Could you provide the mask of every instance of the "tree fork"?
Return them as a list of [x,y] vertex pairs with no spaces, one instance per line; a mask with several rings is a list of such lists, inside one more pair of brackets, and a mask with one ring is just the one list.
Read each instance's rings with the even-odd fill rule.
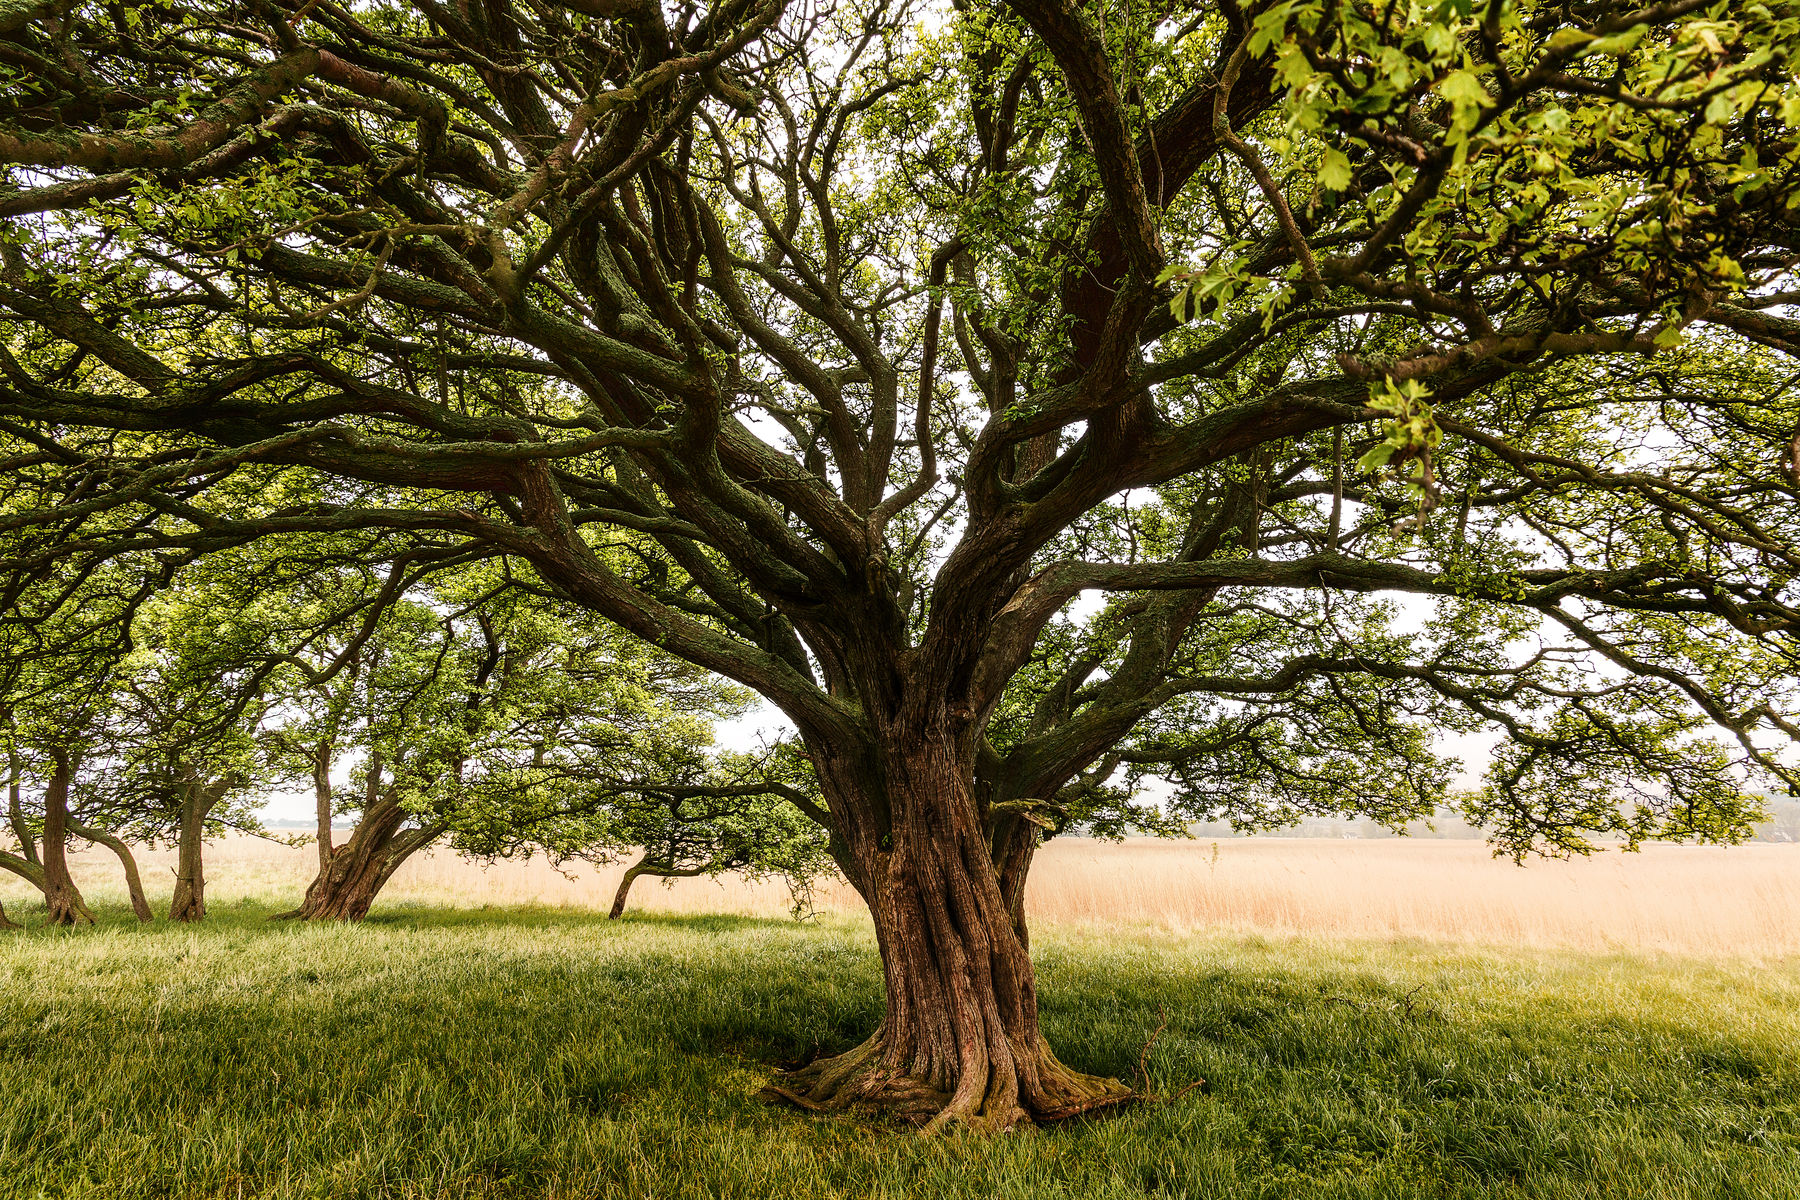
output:
[[409,830],[401,829],[409,813],[392,798],[383,798],[360,819],[348,840],[331,851],[298,907],[271,919],[362,921],[381,889],[408,857],[433,842],[441,831],[436,825]]

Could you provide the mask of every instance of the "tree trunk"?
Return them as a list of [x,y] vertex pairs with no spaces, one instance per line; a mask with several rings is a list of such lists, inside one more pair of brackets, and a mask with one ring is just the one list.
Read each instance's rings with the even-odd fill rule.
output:
[[646,862],[642,859],[626,871],[616,892],[609,914],[609,919],[616,920],[621,916],[625,908],[631,886],[640,875],[646,872]]
[[121,839],[110,832],[71,821],[68,827],[70,832],[89,841],[106,846],[113,851],[120,860],[131,904],[137,919],[144,924],[154,921],[154,914],[147,900],[141,881],[139,870],[129,846]]
[[23,857],[33,864],[40,864],[38,852],[24,813],[21,793],[22,767],[16,749],[9,747],[8,752],[9,784],[8,788],[9,820],[16,838],[20,844]]
[[438,824],[412,829],[401,828],[410,814],[390,796],[385,796],[362,814],[346,843],[333,850],[297,909],[277,915],[277,919],[362,921],[380,890],[409,856],[433,842],[443,829]]
[[319,865],[321,874],[328,872],[333,854],[332,833],[333,801],[330,777],[332,758],[332,742],[323,740],[315,751],[313,765]]
[[59,749],[52,752],[53,769],[45,794],[45,808],[41,855],[44,880],[43,888],[49,920],[57,925],[94,924],[94,920],[67,868],[66,847],[69,820],[67,805],[73,774],[73,761],[67,753]]
[[0,904],[0,930],[16,930],[24,928],[9,918],[6,913],[3,904]]
[[621,881],[609,912],[609,919],[618,919],[624,911],[630,889],[637,878],[642,875],[651,875],[664,878],[693,877],[704,873],[706,867],[677,868],[671,865],[652,863],[647,854],[627,870]]
[[178,855],[176,883],[170,911],[171,920],[187,923],[202,921],[205,915],[203,856],[206,818],[230,788],[230,780],[220,780],[208,785],[196,780],[184,786],[178,838]]
[[1021,1122],[1057,1120],[1119,1103],[1133,1095],[1121,1082],[1078,1073],[1059,1062],[1039,1031],[1035,978],[1023,934],[1023,913],[1001,888],[1001,867],[1010,865],[1022,879],[1023,864],[996,864],[971,793],[971,771],[948,737],[890,738],[880,762],[885,788],[862,775],[866,768],[815,759],[839,828],[846,871],[870,905],[884,971],[887,1010],[873,1037],[848,1053],[814,1063],[771,1084],[771,1094],[816,1111],[865,1105],[882,1108],[935,1128],[954,1123],[1000,1130]]

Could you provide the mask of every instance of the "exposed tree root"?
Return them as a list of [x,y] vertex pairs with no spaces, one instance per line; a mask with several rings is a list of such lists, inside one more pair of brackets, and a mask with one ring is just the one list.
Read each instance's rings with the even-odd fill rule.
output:
[[1024,1074],[1036,1082],[1022,1089],[1019,1074],[989,1070],[985,1088],[959,1088],[954,1093],[885,1063],[881,1032],[845,1054],[820,1059],[795,1070],[784,1072],[760,1090],[762,1098],[817,1113],[861,1111],[923,1126],[928,1133],[953,1127],[996,1132],[1022,1125],[1047,1124],[1139,1104],[1175,1103],[1206,1083],[1199,1077],[1166,1096],[1150,1089],[1147,1059],[1168,1023],[1167,1011],[1159,1009],[1160,1020],[1138,1053],[1138,1086],[1076,1072],[1060,1062],[1041,1038]]
[[48,923],[59,926],[94,925],[95,920],[79,892],[71,884],[67,887],[50,886],[45,893]]
[[924,1075],[888,1063],[881,1033],[845,1054],[822,1059],[780,1076],[761,1090],[764,1098],[814,1112],[863,1111],[922,1126],[930,1133],[960,1127],[981,1132],[999,1132],[1022,1125],[1060,1121],[1127,1104],[1137,1095],[1120,1081],[1078,1073],[1057,1060],[1042,1039],[1025,1062],[1017,1055],[994,1056],[984,1071],[966,1074],[951,1091]]

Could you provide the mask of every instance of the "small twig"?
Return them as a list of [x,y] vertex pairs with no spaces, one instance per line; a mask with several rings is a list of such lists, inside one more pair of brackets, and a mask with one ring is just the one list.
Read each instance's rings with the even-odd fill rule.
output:
[[[1436,1006],[1428,1004],[1421,1005],[1416,997],[1427,985],[1422,982],[1392,1004],[1390,1011],[1398,1014],[1410,1024],[1416,1024],[1417,1017],[1427,1015],[1439,1015]],[[1365,1014],[1372,1011],[1371,1005],[1341,996],[1331,995],[1322,998],[1324,1003],[1345,1005]]]
[[1416,1023],[1415,1008],[1419,1015],[1439,1015],[1435,1006],[1428,1003],[1419,1008],[1416,998],[1426,985],[1422,982],[1404,995],[1396,1008],[1409,1024]]
[[374,293],[383,271],[393,251],[395,243],[393,237],[387,237],[383,242],[367,282],[354,294],[329,303],[308,313],[301,315],[299,321],[311,322],[359,304],[371,297]]
[[1141,1048],[1138,1058],[1138,1074],[1139,1082],[1135,1099],[1141,1103],[1167,1104],[1175,1102],[1205,1083],[1204,1078],[1197,1078],[1171,1095],[1164,1096],[1150,1090],[1147,1066],[1147,1056],[1168,1024],[1166,1007],[1159,1005],[1160,1022]]
[[1139,1090],[1148,1093],[1147,1055],[1168,1024],[1165,1006],[1159,1006],[1160,1023],[1146,1041],[1140,1051],[1138,1059]]
[[289,18],[287,23],[289,28],[297,31],[298,27],[318,4],[321,0],[308,0],[299,10]]

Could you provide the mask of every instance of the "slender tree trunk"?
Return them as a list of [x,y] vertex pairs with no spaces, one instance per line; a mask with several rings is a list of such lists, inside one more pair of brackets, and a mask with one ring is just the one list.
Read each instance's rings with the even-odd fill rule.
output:
[[332,830],[333,800],[329,775],[332,761],[331,745],[330,741],[322,741],[315,751],[313,765],[319,867],[322,874],[329,870],[333,854]]
[[9,918],[6,913],[3,904],[0,904],[0,930],[16,930],[24,928]]
[[207,785],[197,780],[184,787],[177,846],[178,854],[176,886],[171,903],[170,919],[186,923],[202,921],[205,915],[203,856],[206,818],[230,788],[230,780],[221,780]]
[[618,887],[609,912],[609,919],[618,919],[624,911],[631,887],[637,878],[646,871],[646,860],[641,859],[625,872]]
[[41,855],[44,878],[44,894],[50,922],[61,925],[93,924],[94,920],[71,876],[67,867],[68,798],[73,776],[73,760],[64,750],[52,751],[53,770],[45,794],[45,809]]
[[22,767],[16,749],[9,747],[8,754],[9,782],[8,789],[9,819],[14,835],[20,844],[23,856],[28,861],[35,864],[40,862],[37,847],[24,813],[21,790],[22,784]]
[[625,909],[629,892],[636,879],[644,874],[663,878],[692,877],[703,874],[707,867],[678,868],[671,865],[652,862],[647,854],[625,872],[616,892],[609,914],[609,919],[618,919]]
[[865,766],[814,754],[834,815],[840,819],[841,863],[870,906],[884,971],[887,1011],[871,1039],[845,1054],[816,1062],[771,1084],[770,1093],[810,1109],[827,1110],[862,1105],[884,1108],[934,1128],[953,1123],[995,1130],[1034,1120],[1057,1120],[1121,1102],[1132,1094],[1122,1083],[1075,1072],[1060,1062],[1040,1034],[1034,973],[1023,933],[1023,909],[1001,886],[1006,866],[1012,866],[1011,891],[1022,891],[1024,863],[997,862],[971,793],[972,757],[929,729],[887,739],[877,777]]
[[120,860],[131,904],[137,919],[144,924],[154,921],[154,915],[145,895],[138,867],[130,847],[120,838],[104,830],[71,821],[68,827],[70,832],[89,841],[108,847]]
[[407,858],[439,837],[443,827],[435,824],[411,829],[402,828],[409,814],[391,795],[384,796],[364,812],[347,841],[332,852],[297,909],[278,915],[277,919],[360,921],[366,916],[380,890]]

